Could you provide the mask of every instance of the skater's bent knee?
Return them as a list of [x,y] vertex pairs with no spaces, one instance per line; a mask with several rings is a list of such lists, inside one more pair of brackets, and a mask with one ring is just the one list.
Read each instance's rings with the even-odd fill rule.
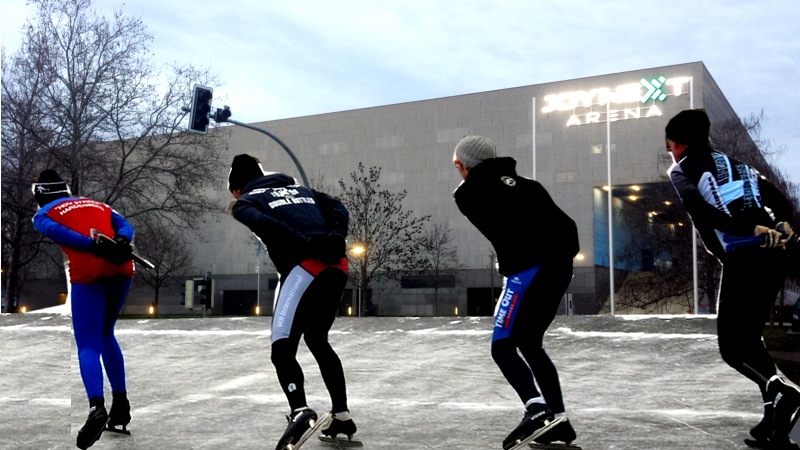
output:
[[516,346],[513,344],[511,339],[503,339],[497,340],[492,343],[491,352],[493,359],[497,361],[504,358],[511,353],[516,354]]

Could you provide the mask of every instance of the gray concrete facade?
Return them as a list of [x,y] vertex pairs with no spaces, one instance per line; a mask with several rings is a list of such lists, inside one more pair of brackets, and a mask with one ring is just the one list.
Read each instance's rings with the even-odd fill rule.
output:
[[[568,291],[573,294],[575,314],[591,314],[599,312],[599,285],[608,280],[608,269],[596,265],[594,190],[607,184],[607,97],[610,101],[611,171],[612,186],[662,181],[668,165],[663,132],[668,119],[690,106],[690,84],[694,108],[706,108],[712,122],[737,117],[702,61],[500,90],[257,123],[282,139],[294,152],[315,185],[329,185],[336,193],[339,179],[347,181],[359,163],[382,168],[380,186],[394,191],[408,190],[404,206],[419,215],[432,215],[431,221],[449,224],[458,245],[459,259],[464,268],[457,274],[455,287],[439,290],[437,305],[433,303],[433,289],[403,289],[392,283],[374,286],[372,295],[380,315],[443,315],[466,314],[468,289],[499,287],[503,280],[496,274],[490,279],[492,250],[488,241],[460,214],[451,196],[461,180],[451,161],[455,145],[464,135],[484,135],[495,141],[499,155],[515,157],[519,174],[541,181],[556,202],[578,225],[583,259],[575,259],[575,277]],[[208,224],[196,249],[197,274],[208,272],[218,278],[216,300],[223,299],[225,290],[255,290],[256,242],[247,229],[228,215]],[[237,154],[248,153],[260,159],[265,170],[287,173],[301,179],[292,161],[278,144],[258,132],[235,126],[224,128],[230,133],[227,163]],[[272,293],[267,280],[276,277],[262,250],[261,305],[271,303]],[[148,303],[146,290],[133,291],[124,312],[141,314]],[[639,100],[648,90],[640,80],[658,80],[663,77],[663,99]],[[162,293],[162,310],[180,311],[181,289]],[[224,173],[212,194],[223,211],[232,199],[226,189]]]

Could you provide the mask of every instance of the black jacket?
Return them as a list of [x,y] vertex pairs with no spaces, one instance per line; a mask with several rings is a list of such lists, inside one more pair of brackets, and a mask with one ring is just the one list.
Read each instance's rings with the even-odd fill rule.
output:
[[577,228],[573,220],[558,207],[540,183],[517,175],[515,169],[516,161],[512,158],[505,157],[486,160],[471,169],[465,181],[461,183],[453,194],[460,210],[492,244],[497,255],[499,272],[506,276],[524,271],[534,266],[557,262],[568,262],[579,252],[579,245]]
[[779,222],[792,223],[792,206],[776,187],[751,167],[735,159],[705,147],[688,147],[681,156],[681,160],[672,165],[668,171],[670,179],[700,235],[707,250],[724,261],[726,256],[714,232],[715,229],[730,235],[740,237],[753,236],[756,224],[772,228]]
[[232,210],[234,218],[247,226],[265,245],[279,273],[285,276],[295,266],[305,260],[319,257],[318,250],[312,241],[313,237],[335,235],[343,238],[347,236],[349,215],[347,209],[336,199],[320,192],[295,184],[295,180],[288,175],[276,173],[254,179],[243,188],[243,194],[235,204]]

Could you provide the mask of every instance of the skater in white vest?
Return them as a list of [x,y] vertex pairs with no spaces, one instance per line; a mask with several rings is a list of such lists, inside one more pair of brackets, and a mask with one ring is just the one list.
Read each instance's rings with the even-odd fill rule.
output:
[[[723,267],[718,298],[718,340],[720,353],[725,362],[758,385],[764,401],[764,418],[751,430],[752,440],[747,440],[748,444],[768,448],[784,448],[790,444],[788,436],[800,413],[800,391],[777,375],[775,364],[763,344],[762,333],[787,272],[787,253],[785,247],[798,240],[792,229],[792,206],[776,187],[750,166],[712,149],[709,144],[710,121],[704,110],[685,110],[673,117],[666,127],[666,145],[675,162],[669,170],[668,174],[708,251],[719,259]],[[726,252],[719,240],[717,231],[736,237],[765,236],[764,244],[737,248]]]

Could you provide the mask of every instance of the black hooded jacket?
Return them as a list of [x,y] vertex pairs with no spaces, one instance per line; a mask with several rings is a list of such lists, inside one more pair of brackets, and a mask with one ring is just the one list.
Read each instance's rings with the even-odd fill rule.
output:
[[320,257],[311,238],[318,236],[336,235],[343,238],[347,236],[349,216],[347,210],[338,200],[323,193],[298,185],[292,177],[284,174],[276,173],[257,178],[249,182],[242,190],[243,194],[233,206],[232,213],[235,219],[244,224],[264,243],[277,270],[282,276],[286,276],[294,266],[308,259]]
[[579,245],[577,228],[573,220],[558,207],[541,184],[533,180],[517,175],[515,170],[516,162],[513,158],[503,157],[486,160],[470,169],[467,177],[454,192],[455,201],[460,210],[492,244],[497,255],[499,272],[505,276],[521,272],[534,266],[557,262],[568,262],[579,252]]

